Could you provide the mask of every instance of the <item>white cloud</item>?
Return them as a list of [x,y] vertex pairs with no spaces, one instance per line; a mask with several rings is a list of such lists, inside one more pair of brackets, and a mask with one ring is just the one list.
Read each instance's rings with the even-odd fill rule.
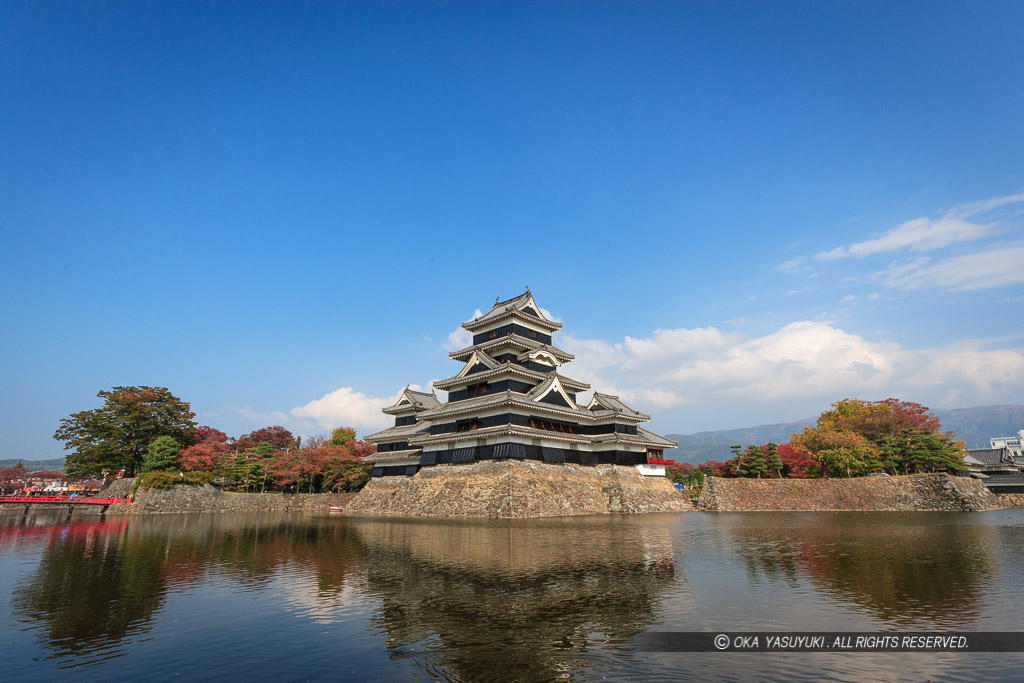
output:
[[567,374],[591,383],[598,392],[616,393],[639,409],[658,411],[680,406],[705,411],[717,404],[722,409],[739,411],[754,405],[819,398],[828,402],[844,396],[925,398],[943,406],[965,399],[987,402],[998,395],[1017,391],[1024,378],[1024,348],[989,350],[987,340],[974,340],[931,349],[907,349],[894,342],[869,340],[825,322],[798,321],[763,336],[750,338],[712,328],[657,330],[647,338],[626,337],[621,344],[563,336],[562,345],[578,359],[566,369]]
[[[466,347],[472,344],[472,334],[467,330],[459,326],[449,333],[447,340],[442,346],[449,351],[456,351]],[[474,319],[484,314],[478,307],[474,312],[470,319]]]
[[447,341],[443,344],[444,348],[450,351],[455,351],[471,345],[472,341],[472,334],[466,329],[459,327],[452,331],[448,336]]
[[1024,193],[1017,194],[983,200],[962,204],[952,209],[948,212],[949,215],[959,217],[970,217],[982,213],[988,212],[1000,207],[1022,202],[1024,202]]
[[814,258],[821,261],[825,261],[848,257],[861,257],[884,252],[896,251],[905,248],[911,251],[930,251],[957,243],[977,240],[987,236],[992,232],[994,224],[980,225],[954,218],[943,218],[935,221],[925,218],[918,218],[907,222],[877,238],[856,243],[847,248],[839,247],[830,251],[818,254]]
[[[863,257],[876,254],[904,250],[917,252],[930,251],[956,244],[978,240],[995,234],[1002,226],[998,216],[992,212],[996,209],[1024,201],[1024,193],[959,205],[947,211],[937,219],[923,217],[912,219],[874,238],[855,243],[847,247],[841,246],[815,255],[814,260],[827,261],[850,257]],[[983,215],[987,222],[970,220]]]
[[552,314],[549,310],[543,307],[539,307],[542,315],[548,320],[554,322],[558,322],[560,323],[564,321],[561,316],[556,316]]
[[[382,413],[382,409],[397,402],[400,391],[390,396],[378,397],[370,396],[346,386],[337,389],[304,405],[291,409],[290,414],[299,420],[311,420],[323,429],[332,429],[342,426],[351,426],[360,431],[383,429],[393,422],[393,418]],[[418,385],[412,385],[413,389],[420,390]]]
[[810,266],[802,265],[802,261],[799,259],[793,259],[775,266],[774,269],[783,273],[794,274],[804,271],[809,270]]
[[996,244],[982,251],[956,256],[933,262],[928,257],[905,263],[894,263],[886,270],[874,274],[874,279],[882,282],[888,286],[908,290],[935,288],[970,291],[1014,284],[1024,283],[1024,240],[1005,244]]

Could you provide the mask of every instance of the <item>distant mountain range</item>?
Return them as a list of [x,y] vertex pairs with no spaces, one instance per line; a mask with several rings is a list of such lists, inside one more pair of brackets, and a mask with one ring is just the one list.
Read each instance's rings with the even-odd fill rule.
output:
[[[679,448],[666,450],[664,456],[681,462],[702,463],[708,460],[725,460],[732,456],[728,447],[736,443],[743,446],[764,444],[769,442],[784,443],[789,441],[791,434],[802,431],[804,427],[815,425],[816,417],[798,421],[758,426],[740,429],[700,432],[693,434],[668,434],[667,437],[679,443]],[[1024,429],[1024,405],[999,405],[950,410],[932,410],[941,421],[944,430],[956,432],[959,438],[965,441],[967,448],[988,448],[990,437],[1015,435],[1019,429]]]
[[64,457],[59,459],[41,460],[5,459],[0,461],[0,467],[12,467],[21,462],[25,468],[31,471],[39,471],[43,470],[56,471],[63,471],[64,467]]
[[[729,430],[699,432],[694,434],[666,434],[667,437],[679,443],[679,448],[666,450],[664,456],[681,462],[702,463],[710,459],[725,460],[732,456],[728,448],[735,443],[744,446],[771,442],[784,443],[789,441],[791,434],[801,431],[805,427],[815,424],[816,418],[809,418],[804,420]],[[934,414],[940,418],[944,430],[956,432],[969,448],[988,448],[990,437],[1015,435],[1017,431],[1024,428],[1024,405],[999,405],[950,410],[933,410]],[[29,470],[63,470],[64,462],[63,458],[50,460],[20,461]],[[18,459],[0,460],[0,467],[10,467],[18,463]]]

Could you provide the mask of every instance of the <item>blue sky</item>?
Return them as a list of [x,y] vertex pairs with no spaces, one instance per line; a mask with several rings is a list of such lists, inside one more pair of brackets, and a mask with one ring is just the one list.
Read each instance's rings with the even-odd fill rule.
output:
[[96,391],[116,385],[164,385],[193,405],[199,420],[235,435],[274,423],[307,435],[350,423],[363,433],[383,425],[377,411],[408,382],[422,387],[459,369],[447,356],[460,322],[529,285],[540,303],[565,323],[555,342],[578,356],[564,371],[651,413],[656,431],[682,433],[804,418],[845,396],[915,400],[940,409],[1024,401],[1024,4],[1008,2],[650,3],[55,3],[34,1],[0,4],[0,224],[2,228],[2,406],[9,457],[59,457],[62,446],[50,437],[62,416],[98,405]]

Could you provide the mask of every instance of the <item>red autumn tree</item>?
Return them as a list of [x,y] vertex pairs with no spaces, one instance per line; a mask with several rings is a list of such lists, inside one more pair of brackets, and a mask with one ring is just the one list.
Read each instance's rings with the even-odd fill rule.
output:
[[835,431],[859,434],[873,443],[880,444],[885,438],[893,438],[902,431],[907,429],[920,431],[931,434],[937,434],[941,429],[941,422],[928,408],[918,403],[901,401],[893,398],[878,401],[866,401],[859,399],[843,399],[831,404],[831,409],[822,413],[817,420],[817,428],[827,428]]
[[778,451],[779,457],[783,464],[783,476],[786,478],[796,478],[801,479],[807,477],[807,469],[815,463],[807,454],[789,443],[779,444]]
[[275,452],[270,464],[270,469],[275,481],[278,485],[287,487],[294,486],[297,492],[305,490],[311,494],[318,482],[318,478],[322,478],[327,459],[324,446],[319,448]]
[[275,425],[257,430],[239,437],[237,443],[239,450],[247,450],[254,447],[263,442],[270,443],[274,450],[283,451],[294,447],[296,443],[296,439],[292,433],[284,427]]
[[0,468],[0,491],[6,492],[21,488],[27,484],[28,471],[20,462],[13,467],[4,467]]
[[711,476],[722,477],[736,477],[736,467],[738,463],[738,458],[734,458],[726,461],[707,460],[704,464],[705,472]]
[[697,471],[697,466],[688,462],[679,463],[679,462],[672,461],[670,464],[666,465],[666,473],[669,478],[673,480],[684,478]]
[[369,463],[362,463],[362,458],[375,452],[376,447],[361,441],[351,440],[343,446],[321,446],[325,451],[325,464],[323,486],[323,490],[342,491],[357,490],[363,486],[369,478],[372,467]]
[[918,430],[933,434],[940,432],[942,428],[940,419],[930,412],[929,408],[918,403],[901,401],[894,398],[889,398],[875,403],[879,405],[884,405],[888,407],[894,423],[886,435],[892,437],[905,429]]
[[182,471],[214,471],[223,456],[231,450],[230,438],[223,432],[208,426],[201,426],[195,429],[196,444],[179,451],[176,463]]
[[[361,460],[376,451],[376,446],[359,440],[351,439],[342,445],[325,442],[301,449],[276,452],[270,466],[276,484],[286,487],[294,487],[296,491],[348,491],[360,489],[368,480],[372,467]],[[355,435],[353,430],[348,435]]]

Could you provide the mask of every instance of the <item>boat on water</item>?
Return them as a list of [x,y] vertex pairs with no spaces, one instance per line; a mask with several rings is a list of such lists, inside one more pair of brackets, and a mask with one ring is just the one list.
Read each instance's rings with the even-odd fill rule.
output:
[[343,508],[340,506],[330,506],[329,509],[330,512],[335,512],[339,513],[343,511]]

